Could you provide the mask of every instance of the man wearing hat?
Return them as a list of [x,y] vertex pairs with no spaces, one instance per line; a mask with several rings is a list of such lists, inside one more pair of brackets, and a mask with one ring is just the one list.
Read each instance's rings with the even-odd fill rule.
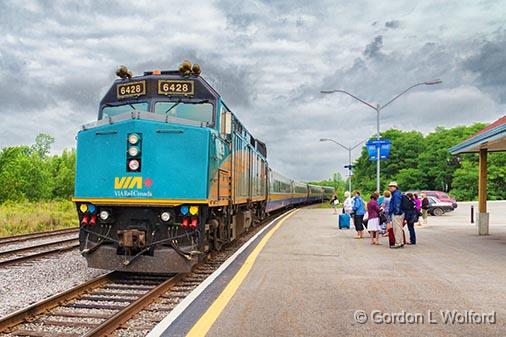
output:
[[403,228],[404,214],[401,207],[402,195],[398,188],[398,183],[394,181],[389,184],[389,189],[391,193],[391,199],[389,207],[389,214],[391,215],[393,232],[395,237],[395,245],[391,246],[391,248],[399,248],[404,245],[403,238]]

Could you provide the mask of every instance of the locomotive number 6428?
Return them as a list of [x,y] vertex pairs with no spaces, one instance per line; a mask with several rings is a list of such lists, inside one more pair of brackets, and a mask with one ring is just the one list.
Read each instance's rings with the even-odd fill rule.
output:
[[138,96],[144,95],[146,94],[146,90],[145,81],[137,81],[139,82],[134,82],[122,84],[118,84],[117,87],[117,98],[137,97]]
[[164,95],[194,95],[194,82],[192,81],[165,80],[159,80],[158,85],[158,90],[159,94]]

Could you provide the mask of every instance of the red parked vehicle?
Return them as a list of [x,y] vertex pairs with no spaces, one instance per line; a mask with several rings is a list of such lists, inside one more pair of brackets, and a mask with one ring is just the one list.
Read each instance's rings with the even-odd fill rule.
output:
[[428,196],[434,197],[438,199],[442,202],[447,202],[452,204],[453,206],[453,208],[457,208],[457,204],[456,200],[451,198],[447,193],[440,191],[421,191],[421,193],[425,193]]

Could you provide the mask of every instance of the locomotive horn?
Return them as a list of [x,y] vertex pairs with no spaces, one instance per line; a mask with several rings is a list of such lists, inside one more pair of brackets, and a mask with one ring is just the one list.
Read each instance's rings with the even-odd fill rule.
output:
[[179,66],[179,70],[184,76],[188,76],[191,74],[192,64],[189,60],[184,60],[180,67]]
[[201,72],[201,69],[199,64],[194,64],[192,68],[192,71],[195,76],[199,76]]
[[121,66],[117,68],[116,73],[117,76],[123,79],[127,78],[130,79],[133,75],[131,71],[125,65],[121,65]]

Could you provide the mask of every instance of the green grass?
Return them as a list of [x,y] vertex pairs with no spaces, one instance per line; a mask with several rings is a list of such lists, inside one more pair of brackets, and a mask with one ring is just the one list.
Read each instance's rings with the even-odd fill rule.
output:
[[[329,201],[325,201],[325,202],[313,205],[313,208],[328,208],[328,209],[332,208],[332,207]],[[342,209],[342,204],[339,204],[337,207],[337,209]]]
[[0,205],[0,237],[10,236],[50,230],[60,229],[79,226],[75,207],[72,201],[62,200],[60,201],[20,202],[7,202]]

